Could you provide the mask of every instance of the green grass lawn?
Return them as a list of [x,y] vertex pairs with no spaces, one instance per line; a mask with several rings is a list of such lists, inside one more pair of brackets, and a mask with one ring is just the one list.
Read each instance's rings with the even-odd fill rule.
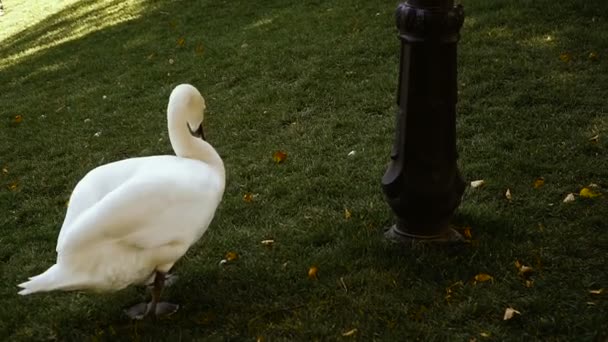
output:
[[[388,161],[393,137],[399,44],[394,23],[395,2],[352,0],[181,1],[91,0],[49,1],[3,0],[6,14],[0,18],[0,329],[0,340],[163,340],[308,341],[312,340],[409,341],[605,341],[608,337],[608,295],[589,292],[608,287],[608,5],[605,0],[463,0],[467,15],[459,48],[458,144],[461,170],[467,181],[485,179],[484,188],[468,189],[453,222],[460,227],[471,226],[472,242],[458,250],[427,247],[409,249],[384,241],[381,231],[393,221],[379,185]],[[228,175],[225,197],[208,232],[177,265],[178,282],[164,296],[183,306],[175,316],[158,322],[130,322],[121,310],[147,297],[145,290],[133,287],[113,294],[55,293],[18,297],[16,285],[51,266],[55,260],[55,244],[72,188],[87,171],[104,163],[130,157],[173,153],[166,132],[165,110],[171,89],[180,82],[196,85],[207,99],[206,136],[223,156]],[[602,196],[563,204],[562,199],[594,182]],[[514,264],[516,260],[535,269],[528,288]],[[238,259],[220,267],[219,263],[229,251],[238,253]],[[511,306],[522,314],[503,322],[504,310]],[[287,158],[281,165],[273,162],[272,153],[285,150]],[[492,281],[475,283],[474,277],[482,272],[493,276]],[[318,267],[318,279],[310,279],[306,274],[311,266]],[[544,177],[544,187],[532,187],[536,178]],[[264,239],[275,239],[272,248],[261,244]],[[511,202],[503,197],[507,188],[513,193]],[[251,203],[242,197],[254,193]]]

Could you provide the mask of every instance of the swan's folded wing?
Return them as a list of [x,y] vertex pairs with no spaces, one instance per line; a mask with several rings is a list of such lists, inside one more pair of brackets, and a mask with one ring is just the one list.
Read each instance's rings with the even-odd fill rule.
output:
[[134,178],[126,182],[108,194],[102,199],[75,219],[57,245],[57,252],[65,252],[88,245],[92,242],[111,241],[130,244],[143,249],[150,248],[190,239],[195,235],[192,231],[201,228],[194,226],[204,224],[206,216],[212,218],[219,202],[212,186],[208,189],[199,183],[195,188],[184,183],[176,182],[172,177],[160,178],[162,179],[144,180]]

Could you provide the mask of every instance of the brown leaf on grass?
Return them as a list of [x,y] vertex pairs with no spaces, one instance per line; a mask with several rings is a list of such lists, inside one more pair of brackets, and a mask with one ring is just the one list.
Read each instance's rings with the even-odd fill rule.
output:
[[228,262],[237,260],[239,258],[237,253],[232,251],[227,253],[226,252],[225,258]]
[[18,190],[19,185],[17,181],[13,181],[15,182],[11,182],[7,187],[10,191],[14,192]]
[[245,193],[243,196],[243,201],[249,203],[251,203],[253,201],[254,195],[251,193]]
[[541,188],[544,184],[545,183],[545,179],[543,177],[539,177],[534,181],[533,186],[536,190],[537,189]]
[[287,157],[287,153],[286,153],[282,151],[277,151],[273,153],[272,157],[275,163],[279,164],[283,162],[284,162]]
[[505,198],[509,201],[513,200],[512,199],[512,195],[511,192],[509,188],[508,187],[505,193]]
[[359,331],[357,330],[359,329],[355,328],[353,329],[352,329],[342,333],[342,336],[346,337],[353,336]]
[[506,309],[503,318],[503,320],[509,320],[513,319],[516,315],[521,315],[521,313],[517,310],[513,308],[509,307],[507,308]]
[[313,280],[317,280],[318,278],[318,267],[314,266],[313,266],[309,268],[308,273],[308,278]]
[[471,227],[468,227],[468,226],[464,228],[463,232],[463,236],[467,239],[469,240],[472,239]]
[[6,175],[7,173],[8,175],[9,171],[7,167],[3,167],[2,169],[2,173]]
[[599,54],[595,52],[594,53],[593,51],[589,53],[588,58],[589,60],[593,61],[597,61],[599,58]]
[[579,196],[583,198],[594,198],[600,196],[602,194],[591,189],[591,187],[585,187],[581,189],[579,193]]
[[603,288],[596,290],[590,290],[589,293],[595,295],[600,295],[604,293],[605,291],[605,289]]
[[600,138],[599,134],[596,134],[596,135],[590,138],[589,139],[590,142],[594,144],[597,144],[599,142],[599,138]]
[[347,220],[351,218],[352,217],[352,213],[346,208],[344,210],[344,218]]
[[520,260],[516,260],[514,263],[518,271],[518,275],[526,279],[530,277],[533,273],[533,268],[529,266],[523,264],[518,261]]
[[185,39],[184,37],[180,37],[177,41],[177,45],[181,47],[183,47],[185,44]]
[[570,53],[566,52],[559,54],[559,58],[562,62],[567,63],[571,61],[572,59],[572,57]]
[[12,122],[15,124],[18,124],[22,122],[23,120],[23,119],[22,115],[17,115],[13,118]]
[[491,275],[484,273],[478,273],[474,278],[474,283],[481,282],[493,281],[494,279]]
[[195,53],[200,56],[204,53],[204,47],[202,43],[200,43],[196,46],[195,51]]
[[481,332],[480,335],[481,337],[488,338],[492,335],[491,334],[487,332]]

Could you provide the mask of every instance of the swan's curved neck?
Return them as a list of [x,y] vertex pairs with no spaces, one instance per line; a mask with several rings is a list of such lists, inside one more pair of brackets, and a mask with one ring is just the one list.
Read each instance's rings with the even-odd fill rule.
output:
[[168,125],[169,137],[173,148],[177,156],[185,158],[195,159],[205,162],[213,168],[223,177],[225,177],[225,173],[223,161],[217,152],[207,141],[194,137],[190,134],[185,122],[179,123],[170,120]]

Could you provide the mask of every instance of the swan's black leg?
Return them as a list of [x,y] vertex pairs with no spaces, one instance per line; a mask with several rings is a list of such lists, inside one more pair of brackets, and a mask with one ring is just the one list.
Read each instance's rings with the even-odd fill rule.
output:
[[166,302],[159,302],[165,283],[165,273],[156,271],[155,274],[153,286],[151,290],[152,299],[150,303],[140,303],[124,311],[131,319],[142,319],[151,315],[153,318],[170,315],[174,313],[178,310],[179,306],[177,305]]

